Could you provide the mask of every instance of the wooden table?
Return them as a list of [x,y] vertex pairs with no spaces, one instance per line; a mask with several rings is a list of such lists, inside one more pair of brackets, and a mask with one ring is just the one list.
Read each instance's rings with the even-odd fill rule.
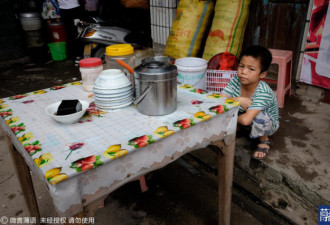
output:
[[[158,117],[153,117],[142,115],[133,107],[105,113],[96,109],[91,94],[83,91],[79,81],[60,86],[2,99],[0,107],[1,118],[0,122],[8,136],[8,142],[13,146],[10,150],[28,207],[32,216],[37,217],[38,223],[40,217],[30,174],[30,170],[39,175],[48,187],[55,207],[59,216],[91,216],[99,206],[102,206],[104,198],[110,193],[126,183],[136,179],[143,178],[144,174],[163,167],[189,152],[207,146],[218,150],[218,164],[219,224],[230,225],[230,213],[236,126],[238,105],[226,101],[226,99],[210,93],[204,93],[192,88],[187,89],[185,85],[178,86],[178,109],[170,115]],[[50,104],[65,99],[75,99],[88,100],[91,104],[86,114],[78,124],[64,125],[55,121],[43,111]]]

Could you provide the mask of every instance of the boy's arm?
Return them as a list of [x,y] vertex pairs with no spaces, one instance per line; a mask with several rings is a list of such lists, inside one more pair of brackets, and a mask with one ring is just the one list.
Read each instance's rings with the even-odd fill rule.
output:
[[252,103],[252,100],[250,98],[244,97],[231,97],[226,94],[222,93],[221,92],[220,96],[225,97],[231,99],[233,99],[235,101],[240,102],[240,104],[245,111]]
[[245,112],[245,113],[240,115],[239,117],[238,115],[238,123],[245,126],[250,125],[255,117],[259,114],[260,110],[252,109],[250,109]]

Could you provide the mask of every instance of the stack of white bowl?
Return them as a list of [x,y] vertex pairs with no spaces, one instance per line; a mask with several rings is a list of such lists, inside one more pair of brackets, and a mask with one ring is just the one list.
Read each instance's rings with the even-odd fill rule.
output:
[[115,110],[130,106],[134,100],[133,93],[133,88],[132,84],[126,76],[121,70],[115,69],[108,69],[102,71],[99,75],[97,79],[95,80],[93,90],[95,101],[96,106],[100,109],[106,111],[111,110]]

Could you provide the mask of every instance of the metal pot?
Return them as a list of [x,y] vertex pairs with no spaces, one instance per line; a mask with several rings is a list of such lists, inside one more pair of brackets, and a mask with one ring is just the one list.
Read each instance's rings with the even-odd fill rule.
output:
[[142,64],[134,69],[136,99],[133,103],[137,105],[137,110],[141,113],[145,115],[156,116],[160,116],[169,114],[173,112],[177,109],[177,70],[176,66],[171,64],[167,62],[162,62],[155,59],[154,61],[152,57],[147,60],[144,60]]
[[161,62],[167,63],[174,64],[175,60],[175,59],[168,56],[156,56],[152,57],[149,57],[142,60],[142,63],[147,63],[156,61]]

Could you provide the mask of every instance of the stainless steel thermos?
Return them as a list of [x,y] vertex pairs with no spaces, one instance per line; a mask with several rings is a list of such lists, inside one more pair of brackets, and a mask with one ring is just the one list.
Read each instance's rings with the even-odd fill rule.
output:
[[135,91],[136,95],[136,99],[133,103],[137,105],[137,110],[141,113],[145,115],[154,116],[160,116],[169,114],[173,112],[177,109],[177,70],[176,66],[169,63],[168,57],[151,57],[142,61],[142,64],[134,69]]

